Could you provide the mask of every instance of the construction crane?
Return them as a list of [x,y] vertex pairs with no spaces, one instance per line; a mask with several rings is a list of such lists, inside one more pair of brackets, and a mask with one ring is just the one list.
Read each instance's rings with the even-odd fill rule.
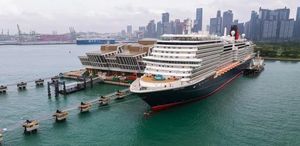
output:
[[22,36],[21,30],[19,26],[19,24],[17,24],[18,34],[19,38],[19,42],[22,42],[23,41]]

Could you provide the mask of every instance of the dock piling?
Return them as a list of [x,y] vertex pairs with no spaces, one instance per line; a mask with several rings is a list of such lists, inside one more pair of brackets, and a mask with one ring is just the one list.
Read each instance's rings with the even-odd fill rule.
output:
[[63,83],[63,94],[66,95],[67,93],[66,88],[66,84],[64,80]]
[[50,86],[50,82],[47,82],[48,95],[48,97],[51,97],[51,91]]
[[59,82],[57,81],[54,82],[55,90],[55,97],[58,97],[59,95]]
[[90,83],[92,85],[90,85],[92,89],[93,87],[93,79],[91,75],[90,79]]
[[86,78],[84,78],[84,88],[85,90],[87,86],[86,83]]

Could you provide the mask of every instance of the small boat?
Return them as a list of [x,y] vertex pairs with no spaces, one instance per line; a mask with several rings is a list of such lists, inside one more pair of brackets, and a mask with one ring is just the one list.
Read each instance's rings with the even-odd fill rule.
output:
[[81,102],[81,105],[79,106],[80,110],[80,112],[88,112],[90,109],[92,105],[89,103],[87,103]]
[[107,97],[101,96],[99,100],[99,105],[101,106],[105,106],[109,104],[109,99]]
[[116,99],[118,100],[126,98],[125,97],[124,94],[125,96],[125,92],[121,92],[119,89],[116,94],[117,98]]
[[34,120],[26,120],[23,124],[22,126],[24,127],[24,131],[25,133],[36,132],[39,127],[39,125],[38,121]]
[[22,82],[17,84],[18,89],[23,90],[21,89],[26,89],[27,83],[26,82]]
[[57,110],[55,114],[52,116],[55,117],[56,121],[62,121],[66,120],[67,116],[68,116],[68,112],[64,112],[64,111]]

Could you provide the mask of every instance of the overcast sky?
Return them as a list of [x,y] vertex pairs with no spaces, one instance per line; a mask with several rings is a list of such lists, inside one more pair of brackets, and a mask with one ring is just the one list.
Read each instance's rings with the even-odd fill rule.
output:
[[295,18],[296,9],[300,4],[299,0],[0,0],[0,28],[5,30],[10,29],[10,32],[15,33],[16,31],[16,24],[20,25],[22,30],[25,31],[34,30],[41,33],[50,33],[55,30],[60,33],[68,31],[68,27],[71,26],[75,27],[76,31],[117,32],[127,27],[125,25],[132,24],[135,30],[139,26],[146,25],[150,19],[161,20],[161,12],[169,12],[171,19],[180,18],[180,19],[189,18],[195,19],[195,9],[201,6],[204,10],[204,26],[208,24],[211,17],[215,17],[217,9],[224,11],[229,9],[233,10],[234,18],[244,22],[249,20],[251,11],[254,10],[258,11],[259,7],[273,9],[287,7],[291,9],[291,17]]

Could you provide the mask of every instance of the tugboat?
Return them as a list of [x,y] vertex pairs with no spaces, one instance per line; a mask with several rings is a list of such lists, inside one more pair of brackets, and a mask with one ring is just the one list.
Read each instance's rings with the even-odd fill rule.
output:
[[124,97],[125,93],[126,92],[121,92],[119,89],[116,94],[117,97],[116,100],[120,100],[125,98],[125,95]]
[[262,72],[264,69],[265,63],[264,65],[264,60],[261,56],[260,58],[260,52],[258,52],[256,57],[253,58],[250,64],[249,68],[245,69],[244,74],[245,75],[256,75]]
[[2,93],[6,93],[7,89],[7,86],[5,86],[1,85],[0,88],[0,95]]
[[90,109],[92,105],[89,103],[87,103],[81,102],[81,105],[79,106],[80,110],[81,113],[86,112],[88,112]]
[[64,112],[64,111],[57,110],[55,114],[54,113],[53,118],[54,116],[57,122],[61,121],[65,121],[68,115],[68,112]]
[[99,106],[107,106],[109,103],[109,99],[107,97],[101,96],[99,100]]
[[19,90],[23,90],[26,89],[27,83],[25,82],[20,82],[22,83],[18,83],[17,86]]
[[24,133],[27,133],[36,132],[39,127],[39,125],[38,121],[34,120],[26,120],[23,124],[22,126],[24,127]]

